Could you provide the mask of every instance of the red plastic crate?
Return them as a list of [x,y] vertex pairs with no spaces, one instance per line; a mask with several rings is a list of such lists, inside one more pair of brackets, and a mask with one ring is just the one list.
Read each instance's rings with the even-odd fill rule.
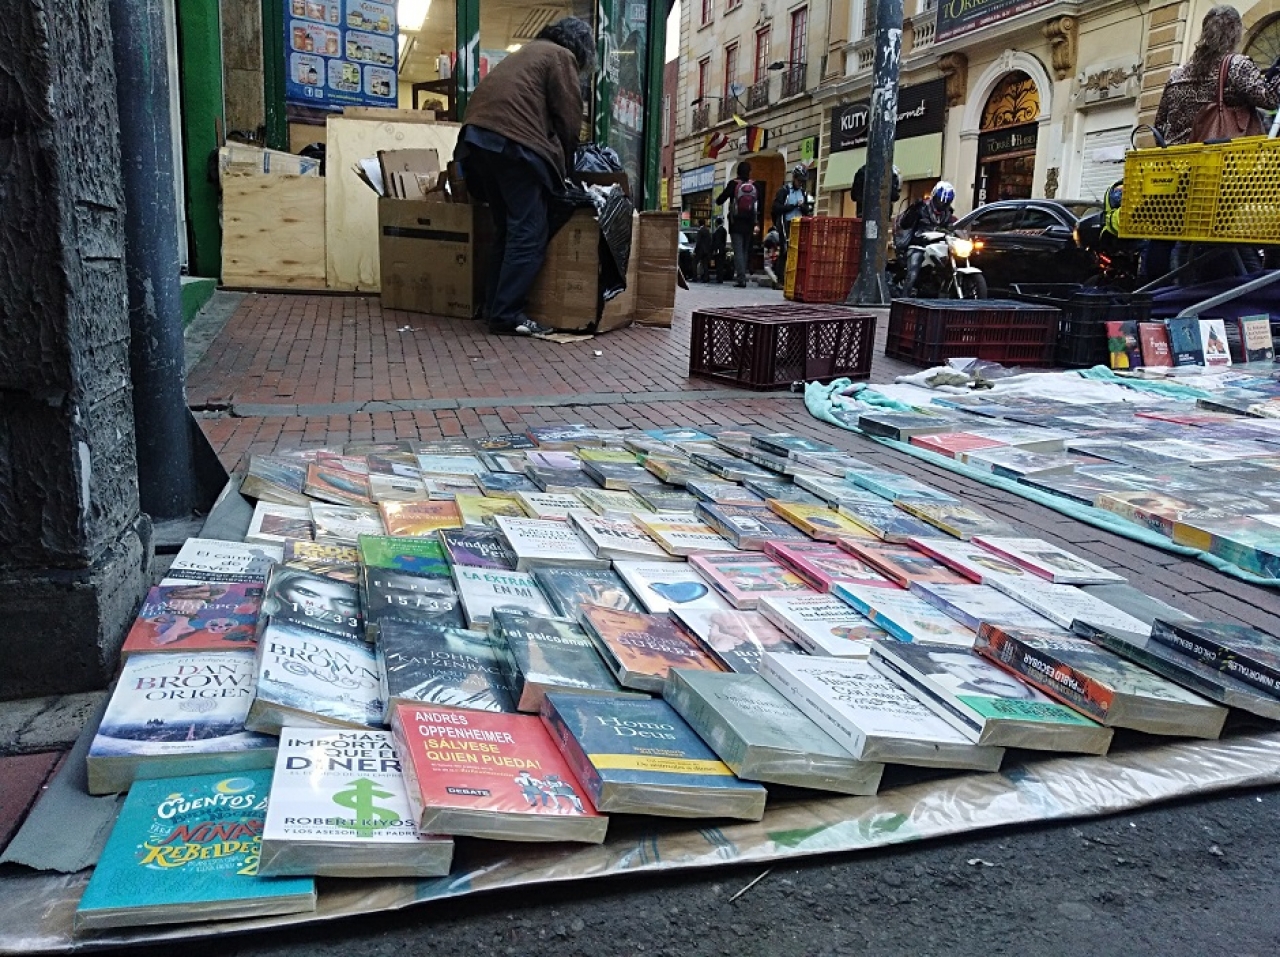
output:
[[862,220],[857,218],[825,217],[802,217],[794,223],[785,279],[785,296],[791,300],[810,303],[839,303],[844,301],[857,276],[861,258],[862,238]]
[[1060,313],[1058,308],[1008,300],[935,300],[899,299],[891,304],[885,351],[887,357],[926,367],[941,364],[951,358],[978,358],[1013,366],[1053,366]]
[[783,389],[798,381],[827,381],[842,377],[863,381],[870,377],[876,322],[875,316],[838,305],[816,305],[743,307],[693,312],[689,374],[755,390]]

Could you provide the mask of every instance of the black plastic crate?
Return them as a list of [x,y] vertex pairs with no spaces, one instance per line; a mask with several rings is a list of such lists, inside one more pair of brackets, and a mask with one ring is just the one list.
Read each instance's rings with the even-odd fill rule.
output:
[[1105,326],[1106,321],[1145,321],[1151,319],[1152,295],[1086,288],[1079,284],[1014,284],[1010,287],[1014,298],[1020,301],[1056,307],[1062,311],[1055,353],[1055,365],[1067,367],[1089,367],[1109,364],[1107,338]]
[[926,367],[943,364],[950,358],[977,358],[1012,366],[1046,367],[1053,364],[1060,309],[1012,300],[944,300],[898,299],[891,304],[885,351],[887,357]]
[[755,390],[783,389],[798,381],[829,381],[842,377],[863,381],[870,377],[876,322],[874,315],[835,305],[806,304],[798,305],[745,307],[693,312],[689,374]]

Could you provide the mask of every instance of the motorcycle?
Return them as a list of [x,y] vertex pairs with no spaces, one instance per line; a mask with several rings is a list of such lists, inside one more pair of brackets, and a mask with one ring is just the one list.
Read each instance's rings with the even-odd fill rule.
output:
[[895,298],[903,295],[908,271],[908,259],[914,255],[921,256],[921,263],[911,295],[921,298],[984,299],[988,296],[986,279],[979,268],[970,265],[970,258],[976,248],[981,246],[966,236],[939,230],[918,233],[906,248],[887,267],[888,286]]
[[1104,230],[1104,213],[1095,213],[1080,219],[1073,232],[1073,237],[1077,247],[1084,250],[1092,256],[1098,273],[1083,284],[1087,287],[1117,289],[1123,291],[1131,291],[1139,285],[1142,245],[1141,241],[1121,239]]

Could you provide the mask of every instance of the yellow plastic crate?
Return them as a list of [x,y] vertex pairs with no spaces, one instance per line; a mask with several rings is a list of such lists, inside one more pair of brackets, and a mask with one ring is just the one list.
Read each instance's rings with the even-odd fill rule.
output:
[[794,300],[797,279],[801,233],[801,229],[797,227],[795,231],[795,239],[794,248],[789,248],[786,263],[784,281],[784,298],[789,301]]
[[1126,238],[1178,240],[1199,242],[1280,243],[1280,140],[1253,136],[1218,145],[1191,144],[1171,148],[1130,151],[1125,158],[1124,198],[1119,217],[1119,234]]

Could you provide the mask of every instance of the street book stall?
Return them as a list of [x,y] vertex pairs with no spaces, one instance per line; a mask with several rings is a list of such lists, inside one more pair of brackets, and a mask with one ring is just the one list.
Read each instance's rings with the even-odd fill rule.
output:
[[[1034,536],[1017,522],[823,441],[789,433],[686,429],[610,430],[572,424],[486,438],[372,443],[253,456],[238,489],[228,488],[200,538],[188,539],[126,636],[118,682],[0,862],[0,951],[69,952],[270,928],[399,908],[499,888],[865,849],[1000,826],[1106,813],[1215,790],[1280,782],[1280,641],[1206,607],[1172,608],[1117,572]],[[832,387],[810,388],[814,413],[878,437],[928,418],[887,393],[839,399]],[[1052,425],[991,427],[1002,466],[1054,454]],[[1135,406],[1168,426],[1207,415],[1188,401],[1157,396]],[[1270,443],[1254,437],[1250,488],[1264,488]]]

